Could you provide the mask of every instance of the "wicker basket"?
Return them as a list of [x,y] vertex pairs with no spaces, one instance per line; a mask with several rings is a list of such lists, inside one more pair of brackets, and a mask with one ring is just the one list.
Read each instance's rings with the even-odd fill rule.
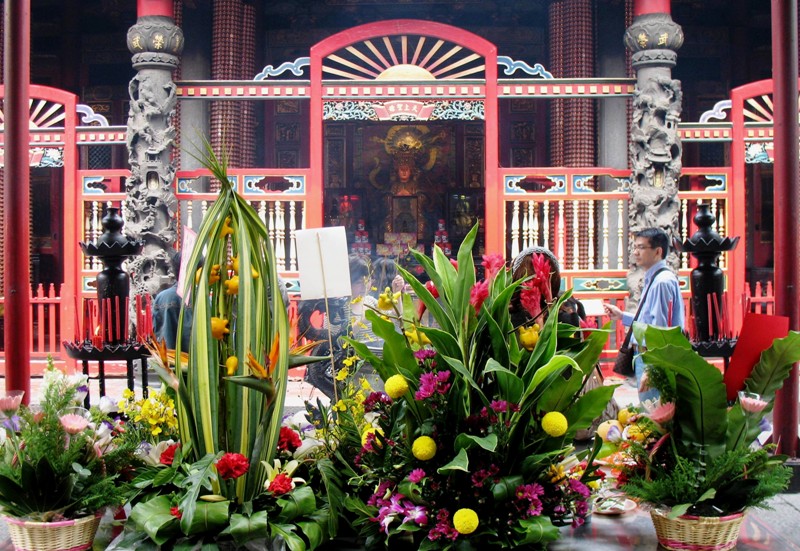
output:
[[658,510],[651,510],[651,516],[660,545],[669,550],[678,551],[726,551],[735,547],[739,537],[740,529],[744,516],[744,512],[723,517],[710,517],[682,516],[671,520],[667,515]]
[[19,551],[78,551],[90,549],[99,525],[102,515],[98,514],[77,519],[57,522],[33,522],[7,516],[3,517],[7,524],[11,539],[15,549]]

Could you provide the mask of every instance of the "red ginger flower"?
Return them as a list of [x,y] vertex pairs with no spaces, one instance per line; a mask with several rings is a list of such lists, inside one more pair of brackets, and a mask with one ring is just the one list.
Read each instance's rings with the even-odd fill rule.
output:
[[280,427],[279,439],[277,445],[278,450],[292,453],[298,449],[302,444],[300,437],[295,431],[288,427]]
[[537,319],[541,312],[541,298],[542,296],[541,289],[536,285],[535,280],[528,280],[522,284],[520,292],[520,303],[525,310],[529,313],[532,319]]
[[488,288],[489,286],[488,281],[484,280],[475,284],[471,290],[470,295],[470,304],[475,308],[476,314],[480,312],[481,306],[488,296]]
[[170,513],[171,515],[179,520],[182,518],[182,514],[180,510],[177,506],[174,506],[170,508]]
[[234,479],[238,478],[245,474],[249,468],[249,462],[244,455],[237,453],[226,453],[217,461],[216,466],[218,473],[223,480]]
[[552,290],[550,285],[551,269],[550,259],[546,255],[539,253],[534,253],[533,256],[532,261],[536,277],[534,279],[538,284],[541,291],[545,299],[549,304],[552,300]]
[[492,281],[497,274],[505,267],[505,261],[502,255],[494,253],[496,254],[484,255],[482,265],[484,268],[484,276],[487,281]]

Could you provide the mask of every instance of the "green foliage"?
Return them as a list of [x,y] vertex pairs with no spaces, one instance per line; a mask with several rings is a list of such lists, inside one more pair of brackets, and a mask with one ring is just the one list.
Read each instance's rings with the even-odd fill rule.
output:
[[[557,312],[570,293],[553,300],[541,329],[532,328],[534,344],[530,338],[523,344],[509,313],[511,300],[523,282],[513,280],[501,258],[490,259],[499,270],[486,280],[477,282],[472,252],[477,227],[462,241],[457,268],[436,247],[431,258],[413,251],[416,261],[424,268],[438,295],[407,271],[398,269],[436,324],[429,328],[410,313],[417,311],[407,301],[388,319],[378,312],[365,313],[374,333],[383,340],[383,354],[375,354],[364,343],[348,341],[359,357],[375,369],[389,389],[391,378],[401,377],[409,389],[400,395],[371,393],[349,380],[338,404],[332,405],[325,437],[330,455],[344,472],[340,477],[350,490],[342,502],[368,548],[395,544],[423,549],[458,549],[539,545],[558,538],[557,523],[579,519],[587,510],[592,468],[583,473],[570,442],[578,430],[589,426],[604,410],[614,391],[613,385],[582,393],[608,337],[608,328],[590,333],[585,340],[572,337],[577,328],[558,323]],[[460,507],[475,510],[480,524],[475,534],[444,536],[455,527],[453,516]],[[548,413],[557,425],[563,421],[563,434],[541,423]],[[425,515],[426,523],[409,520]],[[549,272],[539,280],[549,282]]]
[[727,401],[727,391],[720,371],[693,351],[689,342],[678,331],[647,327],[639,332],[649,345],[642,357],[648,366],[649,383],[661,392],[662,402],[674,402],[674,417],[654,428],[664,435],[654,444],[633,445],[631,453],[638,462],[623,490],[630,495],[651,503],[672,507],[672,517],[687,513],[704,516],[721,516],[751,507],[763,506],[765,501],[787,487],[791,471],[784,465],[786,457],[770,454],[771,448],[759,448],[755,440],[760,431],[759,423],[772,408],[775,393],[789,374],[792,364],[800,360],[800,333],[792,332],[785,338],[776,340],[763,354],[746,381],[744,390],[749,396],[739,393],[739,399],[730,407]]
[[[99,411],[90,412],[77,406],[81,399],[76,390],[85,383],[84,377],[70,378],[63,375],[51,366],[45,373],[45,386],[40,404],[33,410],[23,406],[17,411],[6,411],[1,432],[2,459],[0,463],[0,504],[5,514],[16,517],[45,522],[76,518],[96,513],[105,507],[124,503],[128,493],[127,486],[118,479],[120,471],[135,462],[134,454],[139,443],[120,434],[114,435],[101,423],[103,416]],[[83,420],[79,425],[72,424],[68,433],[61,419],[68,414],[76,415]]]

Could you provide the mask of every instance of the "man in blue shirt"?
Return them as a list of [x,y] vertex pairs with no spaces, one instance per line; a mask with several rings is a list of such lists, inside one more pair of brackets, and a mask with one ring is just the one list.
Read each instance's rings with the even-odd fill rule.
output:
[[[659,228],[648,228],[635,234],[633,252],[636,265],[646,270],[643,289],[643,303],[636,321],[661,327],[684,327],[684,306],[677,277],[667,266],[665,259],[669,251],[669,239],[666,233]],[[605,311],[611,319],[622,321],[624,326],[629,327],[633,322],[634,314],[623,311],[611,304],[605,304]],[[638,353],[642,352],[643,342],[640,346],[633,335],[630,342],[636,353],[634,364],[637,386],[639,386],[644,372],[644,363]],[[640,400],[647,400],[657,398],[658,392],[651,389],[639,393]]]
[[[176,252],[171,259],[173,271],[176,281],[174,285],[158,293],[153,302],[153,329],[157,338],[165,340],[168,349],[176,349],[176,342],[183,299],[178,293],[177,282],[181,261],[181,252]],[[192,321],[192,315],[191,308],[187,306],[183,319],[183,323],[181,335],[181,352],[189,352]]]

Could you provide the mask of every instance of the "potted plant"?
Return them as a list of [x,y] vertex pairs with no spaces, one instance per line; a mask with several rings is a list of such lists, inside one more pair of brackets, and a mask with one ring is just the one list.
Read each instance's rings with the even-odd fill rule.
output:
[[65,376],[50,364],[45,373],[41,401],[30,408],[7,398],[2,398],[3,420],[0,435],[2,454],[0,461],[0,505],[14,545],[20,549],[86,549],[90,548],[104,508],[122,505],[127,497],[125,479],[120,475],[132,464],[138,444],[136,437],[129,438],[120,421],[111,421],[96,407],[90,411],[80,407],[87,389],[85,376]]
[[[438,327],[422,326],[409,296],[385,291],[378,301],[379,311],[366,312],[375,334],[383,340],[383,354],[377,357],[364,342],[349,341],[355,353],[349,366],[337,374],[345,386],[341,397],[320,419],[326,454],[334,460],[343,489],[329,505],[350,520],[368,549],[393,544],[410,549],[483,549],[489,546],[508,548],[544,544],[559,537],[559,524],[581,525],[589,512],[592,487],[596,482],[591,457],[579,457],[572,446],[573,436],[602,413],[613,393],[613,385],[581,393],[608,336],[606,331],[593,331],[584,342],[570,337],[577,328],[558,323],[556,312],[569,293],[550,302],[550,314],[542,324],[514,328],[509,315],[510,299],[524,281],[514,281],[500,255],[484,257],[485,279],[477,281],[471,252],[477,228],[473,228],[462,242],[456,267],[437,246],[432,258],[412,252],[431,280],[426,286],[405,269],[399,271],[429,311]],[[373,391],[354,372],[362,360],[372,365],[383,380],[385,391]],[[532,286],[549,283],[549,273],[531,280]],[[384,315],[395,308],[394,317]]]
[[760,424],[765,415],[772,410],[775,393],[790,373],[791,365],[800,359],[800,333],[792,332],[785,338],[776,340],[761,356],[734,402],[729,404],[722,372],[697,354],[679,330],[637,327],[637,341],[649,343],[643,358],[648,366],[645,383],[660,390],[660,401],[646,405],[647,412],[635,423],[638,438],[630,439],[627,452],[634,462],[625,475],[622,489],[629,496],[649,504],[660,543],[669,549],[717,549],[729,549],[735,546],[744,513],[749,508],[765,506],[766,500],[785,489],[791,477],[791,470],[784,465],[786,457],[772,454],[769,446],[761,447],[756,440],[761,431]]

